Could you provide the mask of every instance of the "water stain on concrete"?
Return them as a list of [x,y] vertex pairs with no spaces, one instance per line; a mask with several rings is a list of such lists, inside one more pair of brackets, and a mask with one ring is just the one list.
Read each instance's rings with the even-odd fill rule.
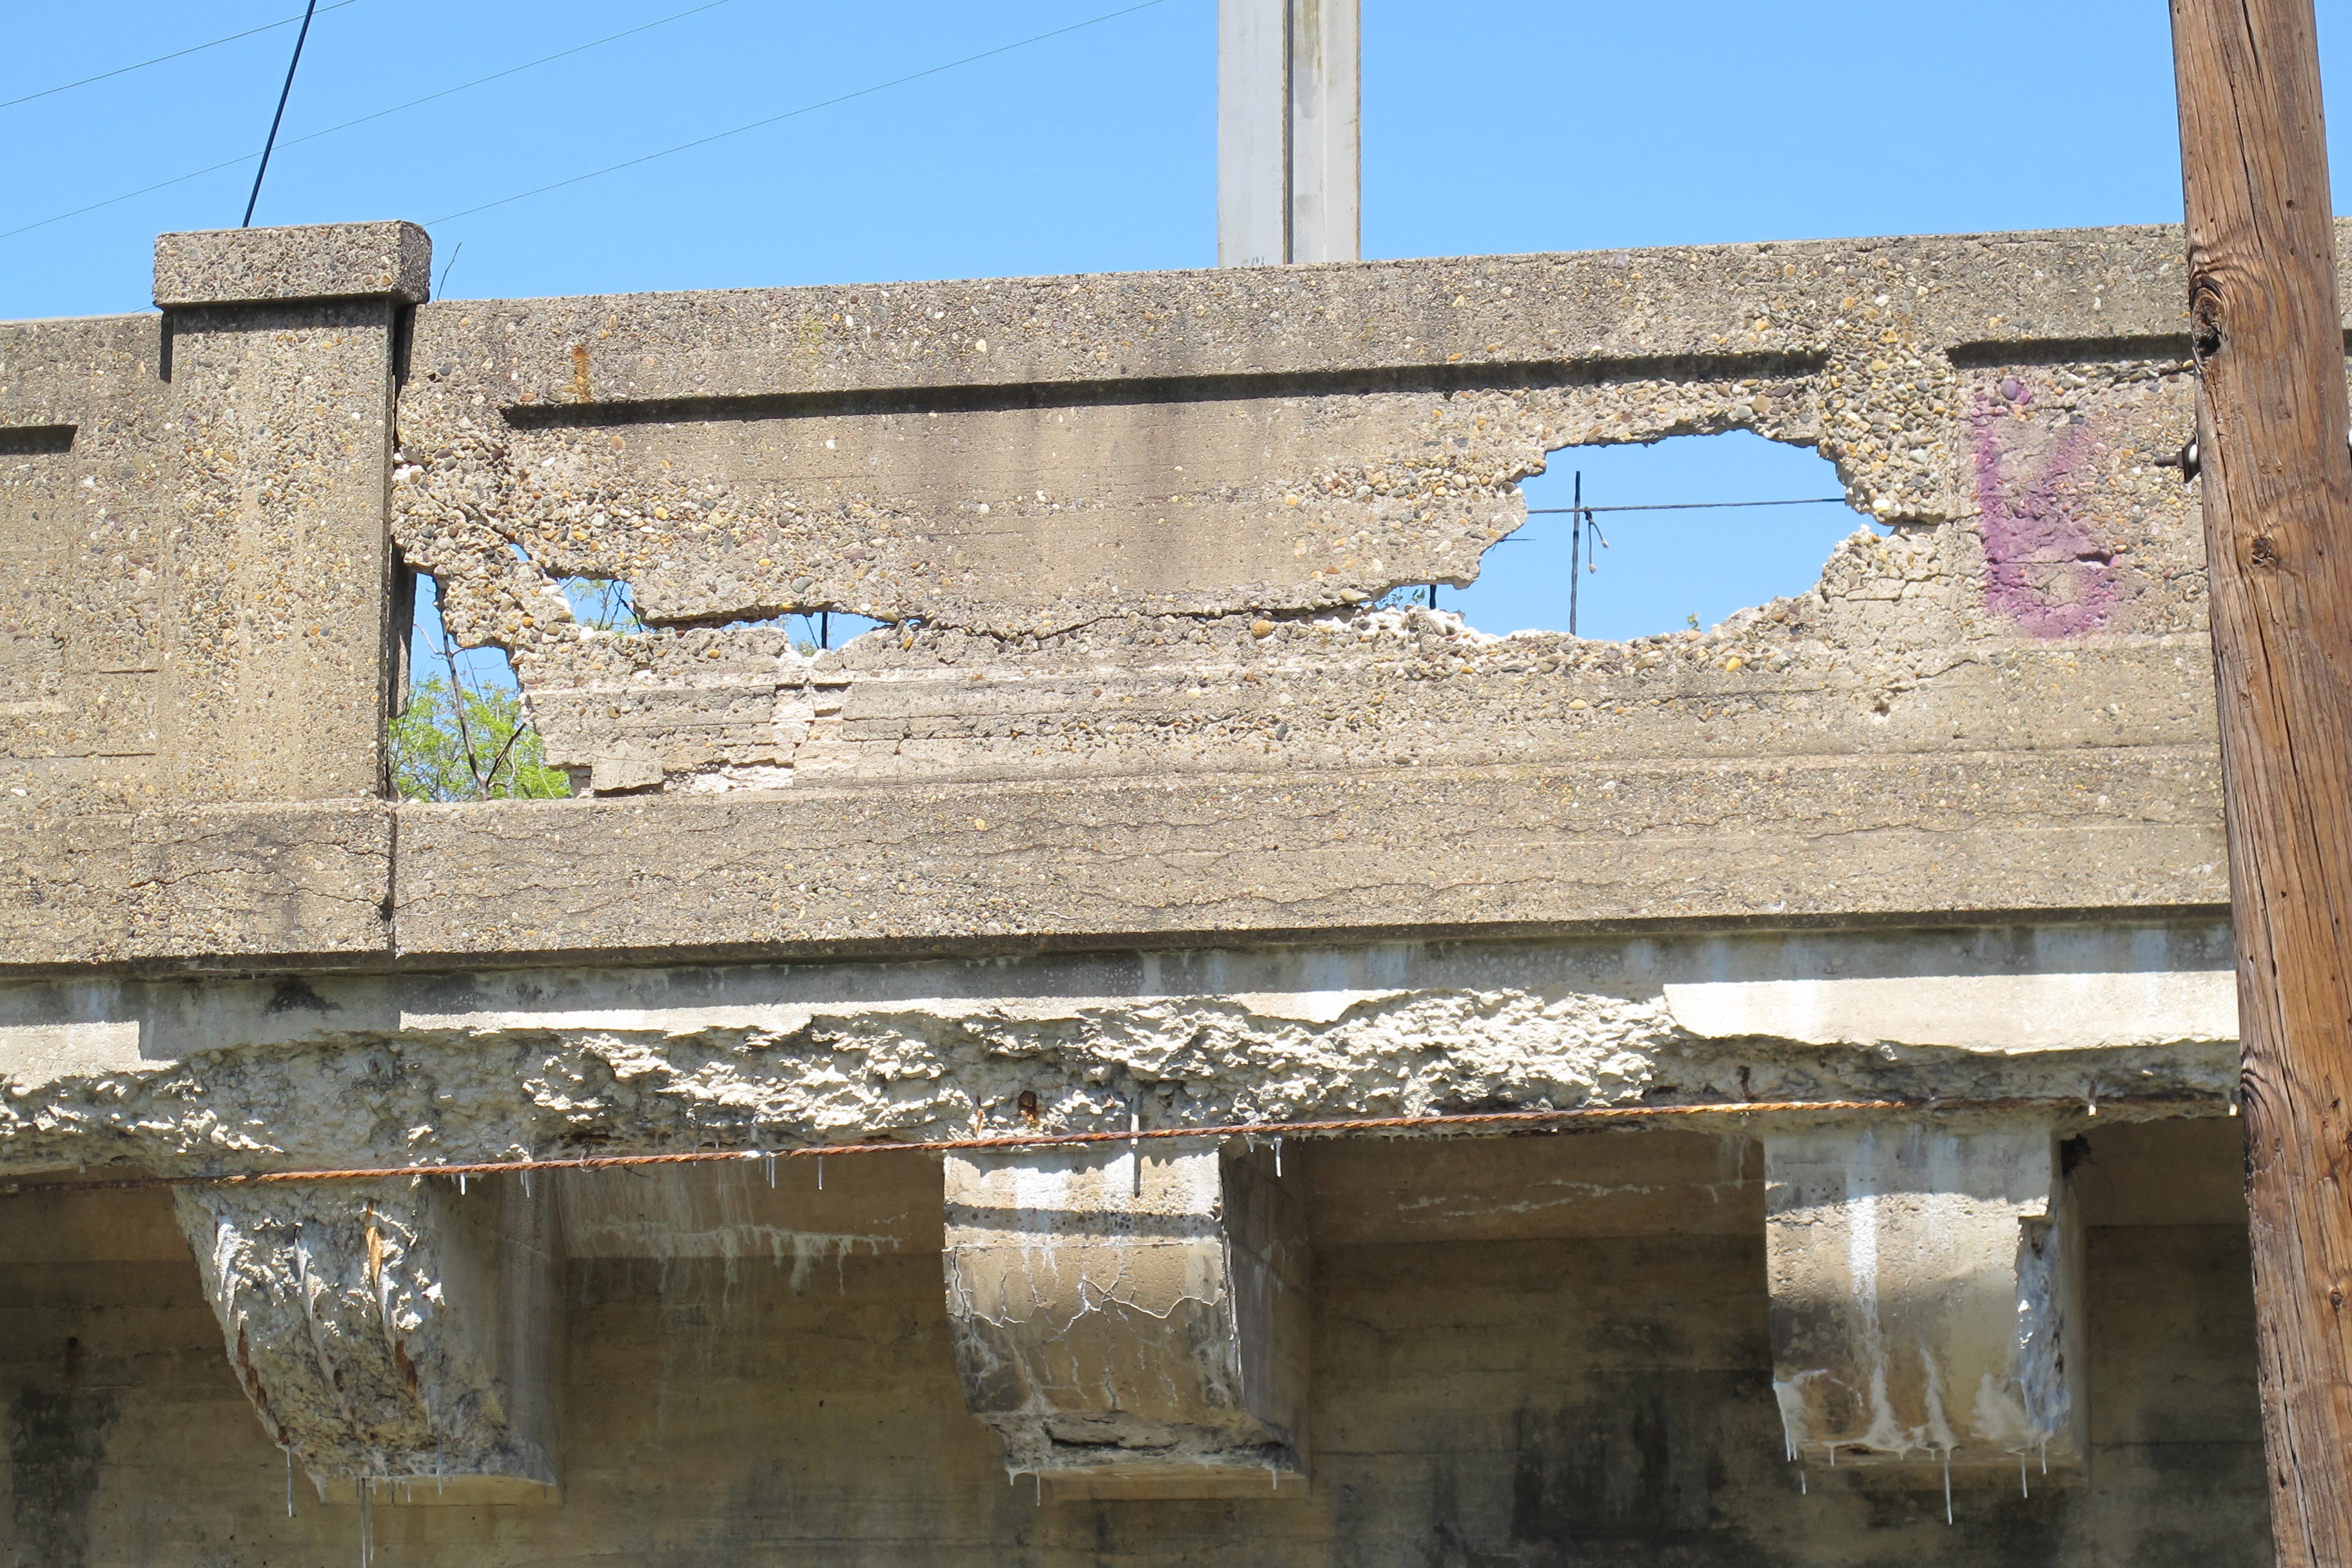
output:
[[91,1560],[92,1516],[107,1436],[117,1415],[112,1396],[81,1388],[79,1341],[68,1338],[63,1353],[64,1373],[54,1386],[26,1384],[8,1405],[7,1437],[17,1563],[28,1568],[86,1568]]

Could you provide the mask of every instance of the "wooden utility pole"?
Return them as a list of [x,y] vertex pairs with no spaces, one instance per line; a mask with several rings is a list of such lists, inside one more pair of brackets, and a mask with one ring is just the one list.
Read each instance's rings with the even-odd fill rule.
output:
[[2187,219],[2191,336],[2200,373],[2198,427],[2237,954],[2248,1182],[2264,1433],[2277,1563],[2300,1568],[2352,1566],[2352,456],[2347,456],[2347,377],[2312,0],[2171,0]]

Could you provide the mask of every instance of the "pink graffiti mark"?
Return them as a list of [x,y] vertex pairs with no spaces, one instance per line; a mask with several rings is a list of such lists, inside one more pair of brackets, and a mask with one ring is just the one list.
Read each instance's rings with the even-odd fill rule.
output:
[[2002,479],[2000,429],[2010,422],[2000,407],[1979,401],[1973,415],[1979,529],[1987,556],[1986,606],[2037,637],[2053,638],[2084,635],[2107,624],[2120,597],[2114,551],[2102,543],[2074,517],[2067,483],[2091,444],[2088,421],[2075,421],[2042,465],[2012,486]]

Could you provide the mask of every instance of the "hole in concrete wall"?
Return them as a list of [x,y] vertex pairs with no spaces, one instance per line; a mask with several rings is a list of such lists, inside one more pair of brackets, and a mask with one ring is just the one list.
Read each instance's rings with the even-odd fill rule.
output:
[[721,623],[696,623],[723,630],[741,628],[775,628],[787,634],[795,651],[805,658],[826,649],[838,650],[858,635],[891,624],[845,612],[793,612],[768,617],[730,620]]
[[[1438,607],[1462,614],[1469,625],[1488,634],[1570,629],[1571,518],[1537,509],[1570,507],[1580,470],[1583,505],[1598,509],[1839,498],[1844,491],[1832,465],[1814,451],[1738,430],[1718,435],[1677,437],[1649,444],[1570,447],[1550,454],[1548,471],[1523,484],[1532,515],[1516,534],[1488,550],[1477,582],[1466,589],[1437,588]],[[1713,626],[1738,610],[1811,589],[1835,544],[1863,526],[1883,536],[1891,531],[1841,502],[1837,504],[1595,512],[1601,545],[1588,528],[1576,571],[1576,629],[1582,637],[1622,640]],[[1394,596],[1401,603],[1426,603],[1426,588],[1406,588]]]
[[623,580],[570,576],[558,582],[575,620],[584,626],[626,635],[642,634],[649,629],[637,612],[631,585]]
[[820,612],[814,614],[797,614],[778,618],[779,624],[789,624],[793,629],[795,647],[804,654],[829,648],[837,649],[858,636],[886,625],[879,620],[844,612]]
[[[545,764],[541,740],[530,721],[507,651],[497,647],[458,648],[449,636],[438,609],[437,584],[429,574],[416,574],[408,653],[408,684],[404,704],[390,725],[390,762],[394,792],[403,799],[431,801],[560,797],[571,793],[566,774]],[[621,606],[635,619],[622,585]]]
[[[575,619],[584,626],[627,635],[651,634],[656,630],[643,619],[635,605],[632,586],[623,580],[573,577],[558,581]],[[887,624],[881,621],[845,612],[791,613],[763,619],[746,619],[725,623],[728,627],[774,627],[787,632],[798,651],[806,657],[825,648],[837,648],[857,636]]]

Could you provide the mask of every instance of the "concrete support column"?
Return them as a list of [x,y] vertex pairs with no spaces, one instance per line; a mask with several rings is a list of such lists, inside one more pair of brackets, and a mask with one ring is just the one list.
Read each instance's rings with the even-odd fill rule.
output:
[[1766,1135],[1764,1142],[1774,1384],[1790,1454],[1814,1464],[1916,1464],[1926,1482],[1945,1467],[2078,1462],[2084,1443],[2080,1226],[2066,1199],[2055,1139],[2046,1124],[1957,1131],[1916,1123],[1864,1123]]
[[415,224],[390,222],[163,235],[156,243],[154,299],[166,312],[164,372],[173,385],[169,438],[179,469],[161,565],[164,584],[163,751],[173,795],[199,800],[297,801],[380,794],[387,700],[395,661],[391,643],[392,559],[387,525],[395,363],[405,310],[426,297],[430,240]]
[[1356,259],[1360,254],[1360,0],[1219,0],[1219,265],[1238,266]]
[[1011,1472],[1034,1474],[1053,1496],[1108,1498],[1271,1497],[1304,1488],[1307,1313],[1303,1208],[1265,1154],[1162,1144],[948,1156],[945,1275],[955,1349],[970,1409],[1002,1435]]
[[406,1481],[394,1495],[418,1502],[537,1501],[558,1479],[553,1457],[561,1334],[560,1258],[553,1195],[544,1182],[534,1195],[508,1177],[475,1183],[467,1194],[444,1179],[177,1189],[174,1201],[237,1376],[268,1431],[323,1490],[330,1481]]

